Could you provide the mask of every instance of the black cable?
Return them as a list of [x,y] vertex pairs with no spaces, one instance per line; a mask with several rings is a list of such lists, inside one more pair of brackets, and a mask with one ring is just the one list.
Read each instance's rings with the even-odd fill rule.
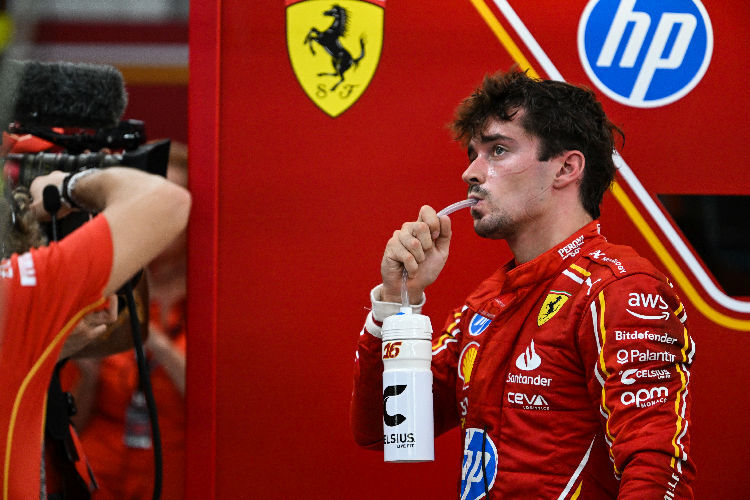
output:
[[485,448],[487,436],[486,425],[483,431],[483,437],[481,451],[481,465],[485,494],[488,498],[489,492],[488,483],[486,471],[485,460]]
[[[154,453],[154,480],[153,499],[158,500],[161,496],[163,474],[162,451],[159,425],[155,400],[143,349],[143,344],[136,304],[134,296],[132,282],[128,281],[119,292],[125,295],[129,313],[134,347],[136,354],[139,377],[139,387],[145,397],[151,426],[152,442]],[[58,223],[56,215],[61,207],[60,193],[55,185],[47,185],[43,191],[43,206],[50,215],[52,219],[51,223],[52,241],[58,241],[57,227]]]
[[139,375],[139,386],[145,397],[151,425],[152,440],[154,455],[154,480],[153,499],[157,500],[161,497],[162,481],[162,450],[156,405],[148,369],[145,358],[136,305],[133,290],[132,284],[129,280],[121,290],[125,295],[128,307]]

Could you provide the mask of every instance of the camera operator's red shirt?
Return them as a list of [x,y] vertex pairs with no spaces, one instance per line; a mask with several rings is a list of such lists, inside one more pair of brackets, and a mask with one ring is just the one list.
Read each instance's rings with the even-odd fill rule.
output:
[[0,476],[0,499],[39,498],[41,485],[41,464],[46,397],[51,375],[61,349],[69,333],[82,317],[105,302],[102,293],[110,274],[113,258],[111,235],[106,219],[100,215],[80,228],[60,242],[3,260],[0,264],[0,285],[3,299],[2,308],[3,327],[0,332],[0,441],[2,448]]

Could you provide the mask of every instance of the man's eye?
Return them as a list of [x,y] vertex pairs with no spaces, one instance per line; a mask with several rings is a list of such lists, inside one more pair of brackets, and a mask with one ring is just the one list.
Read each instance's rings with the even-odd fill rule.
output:
[[506,150],[503,146],[499,145],[495,145],[493,149],[493,155],[494,155],[498,156],[503,154]]

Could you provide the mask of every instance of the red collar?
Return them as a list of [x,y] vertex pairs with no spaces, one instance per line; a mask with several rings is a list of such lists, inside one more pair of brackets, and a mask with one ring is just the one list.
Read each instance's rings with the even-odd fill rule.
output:
[[561,268],[574,259],[593,243],[604,239],[599,230],[600,226],[598,220],[594,220],[581,228],[563,241],[537,257],[520,265],[514,267],[514,260],[507,262],[498,272],[498,277],[502,280],[500,284],[502,292],[506,293],[517,289],[532,286],[559,273]]

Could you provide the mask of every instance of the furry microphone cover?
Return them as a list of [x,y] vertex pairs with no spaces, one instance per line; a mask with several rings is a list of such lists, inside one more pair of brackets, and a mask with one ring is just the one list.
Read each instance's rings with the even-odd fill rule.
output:
[[61,62],[9,61],[9,69],[17,75],[18,82],[13,110],[11,118],[24,126],[97,128],[111,127],[117,125],[127,105],[127,94],[125,90],[122,74],[114,66]]

